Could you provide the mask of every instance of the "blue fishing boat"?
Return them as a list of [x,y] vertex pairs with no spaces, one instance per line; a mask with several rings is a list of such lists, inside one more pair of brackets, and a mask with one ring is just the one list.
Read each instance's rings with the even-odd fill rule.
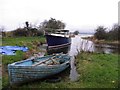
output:
[[71,37],[69,33],[69,30],[57,30],[57,32],[55,33],[50,33],[48,34],[47,32],[46,36],[45,34],[48,46],[48,48],[57,48],[62,47],[68,45],[72,44],[71,43]]
[[66,54],[58,53],[60,54],[55,54],[42,57],[32,59],[28,59],[26,60],[20,61],[10,64],[8,64],[8,70],[10,83],[11,85],[24,83],[27,82],[40,79],[45,78],[52,75],[57,74],[64,70],[68,67],[69,67],[70,63],[70,56]]

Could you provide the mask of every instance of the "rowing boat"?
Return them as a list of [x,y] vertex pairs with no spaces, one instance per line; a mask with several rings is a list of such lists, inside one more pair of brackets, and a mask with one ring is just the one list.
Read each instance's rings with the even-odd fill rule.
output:
[[10,64],[8,64],[8,66],[9,80],[11,85],[16,84],[26,83],[27,82],[40,79],[45,78],[49,76],[51,76],[59,73],[64,70],[68,67],[69,67],[70,63],[70,57],[69,55],[60,53],[61,54],[57,54],[49,55],[37,58],[24,60],[20,61]]

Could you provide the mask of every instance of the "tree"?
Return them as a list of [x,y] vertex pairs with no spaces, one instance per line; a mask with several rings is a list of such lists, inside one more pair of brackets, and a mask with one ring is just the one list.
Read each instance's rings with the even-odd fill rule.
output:
[[73,32],[76,36],[77,35],[79,34],[79,31],[75,30],[77,31]]
[[111,35],[111,39],[114,40],[120,40],[120,35],[119,37],[120,33],[120,25],[116,24],[114,24],[110,32],[109,32]]
[[120,25],[116,24],[114,24],[112,28],[107,34],[106,39],[109,40],[120,40],[120,34],[119,36],[120,32]]
[[32,28],[34,27],[30,24],[29,23],[27,20],[25,23],[26,27],[25,25],[24,30],[26,30],[28,35],[26,36],[35,36],[37,32],[37,29],[36,28]]
[[28,31],[25,30],[25,28],[17,28],[16,30],[12,31],[14,37],[15,36],[28,36]]
[[96,39],[101,40],[106,38],[106,31],[104,30],[108,29],[103,26],[99,26],[96,30],[96,31],[94,35]]
[[54,19],[55,18],[49,18],[51,19],[47,21],[46,19],[43,23],[42,21],[42,28],[43,28],[48,31],[54,32],[56,28],[57,29],[64,29],[66,25],[64,25],[66,24],[62,22],[62,21]]

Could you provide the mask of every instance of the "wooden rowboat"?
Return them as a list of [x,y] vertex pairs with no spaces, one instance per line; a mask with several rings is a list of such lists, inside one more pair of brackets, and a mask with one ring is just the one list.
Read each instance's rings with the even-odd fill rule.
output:
[[11,85],[15,84],[19,84],[31,81],[40,79],[56,74],[64,70],[68,67],[69,67],[70,63],[70,56],[66,54],[53,54],[55,55],[50,55],[46,56],[33,59],[29,59],[17,62],[10,64],[8,64],[8,66],[9,80]]

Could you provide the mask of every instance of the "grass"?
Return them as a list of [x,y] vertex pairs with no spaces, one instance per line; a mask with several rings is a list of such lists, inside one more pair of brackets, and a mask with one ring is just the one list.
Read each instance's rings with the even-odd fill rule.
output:
[[[0,90],[2,89],[2,55],[0,55]],[[0,36],[0,45],[2,45],[2,38]]]
[[39,42],[45,43],[45,37],[41,36],[39,37],[17,37],[16,38],[14,37],[15,38],[12,37],[7,38],[9,37],[6,38],[2,38],[2,46],[10,45],[14,46],[15,45],[20,46],[24,46],[22,45],[29,47],[31,49],[32,48],[32,44],[41,43]]
[[82,53],[78,55],[76,60],[77,66],[76,65],[79,76],[80,75],[78,79],[78,81],[74,82],[70,81],[69,76],[69,70],[62,73],[60,74],[66,74],[62,76],[62,80],[60,82],[56,83],[49,83],[45,81],[37,81],[33,83],[32,82],[27,84],[25,84],[19,87],[13,87],[16,88],[20,89],[33,88],[118,88],[118,55],[112,54],[106,54],[90,53]]
[[1,74],[2,70],[2,67],[0,65],[0,90],[2,89],[2,72]]
[[[30,49],[28,50],[32,52],[30,53],[33,53],[33,51],[37,51],[35,52],[40,51],[37,47],[39,47],[37,45],[41,43],[45,43],[45,38],[43,37],[18,37],[14,38],[10,37],[12,38],[3,38],[2,41],[2,46],[7,46],[5,45],[14,46],[16,45],[21,46],[26,46]],[[5,65],[10,64],[8,63],[13,63],[13,62],[21,60],[25,58],[25,52],[19,51],[18,52],[17,50],[16,55],[3,55],[2,58],[2,64]]]
[[68,76],[63,78],[61,81],[62,82],[56,83],[49,83],[42,81],[44,82],[41,82],[33,83],[21,86],[20,89],[27,88],[25,87],[32,88],[118,88],[118,55],[112,54],[106,54],[90,53],[82,53],[78,55],[76,60],[77,66],[77,70],[79,75],[80,75],[78,80],[77,82],[73,82],[69,80]]
[[[14,45],[23,46],[27,46],[29,49],[29,51],[25,53],[25,52],[20,51],[16,51],[16,55],[2,55],[2,67],[3,71],[2,74],[3,74],[2,77],[3,75],[2,80],[2,85],[3,87],[7,87],[9,83],[8,80],[7,65],[11,63],[25,59],[27,54],[29,54],[29,56],[35,52],[39,52],[41,50],[38,50],[37,45],[41,43],[45,43],[45,38],[41,36],[42,37],[19,37],[13,38],[11,37],[7,38],[3,38],[2,41],[2,46],[7,46],[5,45],[12,46],[16,46]],[[31,53],[28,53],[29,52]]]
[[[76,63],[77,71],[80,76],[79,75],[78,81],[74,82],[70,81],[69,76],[70,71],[68,70],[64,71],[60,76],[62,77],[62,80],[60,82],[56,83],[49,83],[43,80],[41,82],[41,80],[33,82],[26,84],[21,85],[23,86],[15,86],[13,87],[18,89],[35,88],[117,88],[118,86],[118,66],[118,59],[120,56],[120,55],[114,54],[107,54],[89,53],[83,53],[85,52],[81,53],[77,56]],[[7,70],[7,66],[10,62],[11,63],[22,60],[25,53],[20,51],[17,51],[15,56],[11,56],[3,55],[2,57],[3,73],[2,82],[3,88],[8,87],[9,85],[9,80]],[[34,48],[33,46],[33,42],[35,45],[35,43],[40,41],[45,42],[45,41],[44,37],[40,38],[41,37],[21,37],[19,38],[4,38],[3,41],[3,45],[21,45],[21,46],[25,44],[30,48]]]
[[77,63],[80,63],[77,66],[78,73],[81,75],[79,79],[80,79],[81,83],[83,83],[84,84],[86,88],[117,88],[118,86],[118,69],[119,71],[118,66],[118,55],[112,54],[106,54],[90,53],[80,53],[82,54],[78,55],[77,59]]

